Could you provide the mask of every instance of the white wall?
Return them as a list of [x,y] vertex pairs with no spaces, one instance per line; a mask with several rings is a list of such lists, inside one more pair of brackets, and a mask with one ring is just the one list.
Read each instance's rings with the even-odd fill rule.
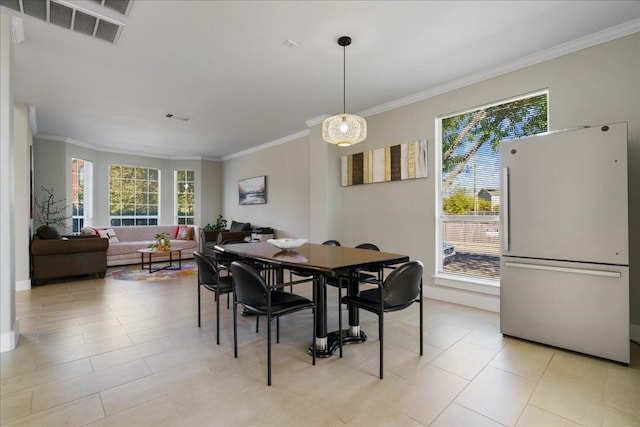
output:
[[15,192],[14,157],[12,63],[13,47],[11,41],[11,19],[9,15],[0,12],[0,233],[1,237],[0,242],[0,352],[11,350],[15,348],[19,331],[15,313],[15,233],[15,205],[14,196]]
[[24,166],[15,168],[15,206],[14,210],[15,220],[15,272],[16,290],[25,290],[31,287],[29,266],[29,244],[31,236],[30,201],[30,167],[23,167],[30,164],[29,151],[31,143],[31,130],[30,132],[28,105],[18,104],[14,106],[14,158],[15,164]]

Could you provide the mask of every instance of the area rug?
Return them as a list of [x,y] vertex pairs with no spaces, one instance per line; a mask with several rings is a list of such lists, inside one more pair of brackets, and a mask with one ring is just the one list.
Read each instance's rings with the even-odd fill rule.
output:
[[[142,270],[140,264],[133,265],[109,267],[106,276],[108,278],[119,280],[138,281],[153,281],[174,279],[196,275],[198,269],[195,261],[189,260],[187,261],[182,261],[181,270],[161,270],[151,273],[149,271],[145,264],[145,270]],[[159,262],[158,264],[154,263],[153,268],[160,267],[165,264]]]

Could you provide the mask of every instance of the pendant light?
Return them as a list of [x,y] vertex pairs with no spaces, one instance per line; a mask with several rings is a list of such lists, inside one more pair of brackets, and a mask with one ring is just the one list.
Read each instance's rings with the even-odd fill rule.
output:
[[322,130],[323,138],[326,142],[343,147],[354,145],[366,139],[367,134],[366,123],[365,119],[356,115],[346,113],[346,46],[351,45],[351,38],[347,36],[343,36],[338,39],[338,45],[343,47],[343,113],[328,118],[323,121]]

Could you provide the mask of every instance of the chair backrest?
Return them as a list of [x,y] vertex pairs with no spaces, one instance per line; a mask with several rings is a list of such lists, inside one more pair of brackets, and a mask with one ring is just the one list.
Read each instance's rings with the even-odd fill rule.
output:
[[423,262],[416,260],[401,264],[389,274],[383,283],[383,298],[385,305],[394,306],[407,306],[411,304],[420,293],[421,282],[423,274]]
[[211,260],[200,252],[194,251],[193,255],[195,260],[198,266],[198,280],[200,284],[216,285],[218,284],[219,278],[218,270],[212,260]]
[[369,243],[363,243],[358,245],[354,248],[364,249],[369,250],[380,251],[380,250],[375,244]]
[[339,242],[340,241],[334,240],[328,240],[324,242],[323,241],[322,245],[335,246],[341,246]]
[[233,286],[235,298],[238,302],[251,307],[265,307],[268,303],[269,288],[264,280],[256,270],[244,263],[237,261],[233,261],[230,268],[233,280]]

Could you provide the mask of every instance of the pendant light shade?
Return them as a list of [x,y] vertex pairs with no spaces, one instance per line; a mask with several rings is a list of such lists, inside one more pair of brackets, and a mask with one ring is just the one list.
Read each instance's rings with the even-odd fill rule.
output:
[[344,147],[354,145],[366,139],[367,133],[367,127],[365,119],[356,115],[346,113],[346,46],[351,45],[351,38],[347,36],[343,36],[338,39],[338,44],[343,47],[343,113],[332,116],[323,121],[322,132],[324,140],[329,143]]

